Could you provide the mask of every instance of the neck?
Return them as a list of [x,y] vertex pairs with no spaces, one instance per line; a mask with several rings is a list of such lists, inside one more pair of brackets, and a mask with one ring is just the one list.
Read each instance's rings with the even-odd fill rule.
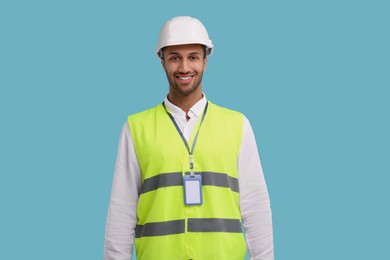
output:
[[194,105],[200,100],[203,98],[203,94],[202,92],[198,93],[191,93],[190,95],[186,96],[179,95],[175,95],[175,93],[170,92],[168,95],[168,100],[173,104],[179,107],[184,111],[187,113],[193,105]]

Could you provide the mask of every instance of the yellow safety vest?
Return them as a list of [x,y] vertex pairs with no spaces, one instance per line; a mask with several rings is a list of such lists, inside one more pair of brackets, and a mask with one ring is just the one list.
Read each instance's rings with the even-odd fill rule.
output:
[[[155,107],[134,115],[129,116],[128,120],[142,176],[142,185],[137,208],[137,216],[138,220],[135,235],[135,240],[137,259],[142,260],[206,259],[231,260],[243,260],[246,253],[245,239],[242,231],[239,198],[237,159],[242,139],[244,118],[242,114],[213,104],[209,101],[208,110],[200,129],[194,151],[194,168],[195,174],[202,174],[202,184],[203,204],[195,206],[185,206],[184,200],[182,175],[189,174],[189,153],[185,145],[167,112],[161,104]],[[199,120],[188,143],[191,147],[201,120]]]

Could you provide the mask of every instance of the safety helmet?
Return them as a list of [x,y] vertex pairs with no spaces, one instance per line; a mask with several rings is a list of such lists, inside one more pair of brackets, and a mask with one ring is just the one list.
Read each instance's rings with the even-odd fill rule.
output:
[[214,46],[209,38],[207,31],[203,24],[197,19],[189,16],[179,16],[171,19],[166,22],[163,26],[160,32],[157,46],[156,47],[156,53],[161,59],[162,55],[161,51],[164,47],[176,45],[193,44],[201,44],[205,46],[206,54],[207,56],[212,54],[213,48]]

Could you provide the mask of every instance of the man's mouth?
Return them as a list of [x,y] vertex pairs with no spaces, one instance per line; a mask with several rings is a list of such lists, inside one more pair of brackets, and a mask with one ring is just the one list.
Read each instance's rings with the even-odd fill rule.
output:
[[191,76],[185,76],[187,77],[178,76],[179,79],[184,80],[188,80],[193,77]]
[[180,75],[181,76],[177,75],[175,76],[178,81],[183,83],[190,82],[194,76],[195,75],[184,75],[186,76]]

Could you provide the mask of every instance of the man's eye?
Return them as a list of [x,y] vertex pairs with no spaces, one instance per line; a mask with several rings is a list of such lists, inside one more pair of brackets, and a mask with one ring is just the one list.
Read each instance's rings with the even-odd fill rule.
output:
[[179,60],[179,57],[173,56],[169,59],[172,61],[176,61]]
[[191,56],[190,59],[193,60],[197,60],[200,59],[196,56]]

